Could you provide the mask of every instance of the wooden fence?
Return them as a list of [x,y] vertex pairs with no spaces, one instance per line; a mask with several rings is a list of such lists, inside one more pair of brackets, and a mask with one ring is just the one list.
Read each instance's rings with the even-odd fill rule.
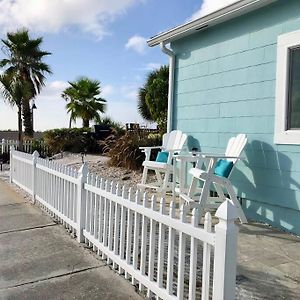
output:
[[33,200],[77,236],[78,242],[85,242],[90,246],[114,269],[135,285],[150,298],[154,296],[160,299],[212,299],[216,300],[227,299],[235,299],[235,289],[237,238],[238,231],[235,221],[237,215],[236,208],[228,201],[224,202],[219,208],[216,215],[220,222],[213,228],[210,213],[206,214],[203,228],[199,226],[197,208],[190,214],[185,206],[177,209],[174,202],[168,203],[163,198],[158,202],[155,196],[149,198],[146,193],[142,195],[115,182],[106,180],[89,173],[87,165],[83,164],[78,172],[74,169],[40,158],[36,151],[31,155],[11,150],[11,181],[23,188],[32,195]]

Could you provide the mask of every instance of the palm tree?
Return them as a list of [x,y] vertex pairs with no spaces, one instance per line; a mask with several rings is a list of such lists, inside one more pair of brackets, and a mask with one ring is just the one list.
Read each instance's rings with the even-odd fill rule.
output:
[[69,128],[71,128],[72,121],[76,121],[77,118],[81,118],[83,123],[83,127],[89,127],[89,122],[93,119],[96,123],[101,121],[100,113],[103,113],[105,110],[105,106],[106,100],[96,96],[101,94],[100,82],[96,80],[92,80],[86,77],[80,77],[77,81],[73,82],[69,82],[70,86],[64,90],[61,96],[68,102],[66,106],[68,114],[70,112],[70,117]]
[[45,74],[51,74],[50,66],[43,62],[43,58],[51,53],[39,50],[43,40],[42,38],[32,39],[29,36],[28,30],[23,29],[13,33],[7,33],[7,39],[2,39],[3,47],[3,51],[7,58],[0,60],[0,67],[5,69],[4,74],[8,76],[8,78],[17,78],[21,81],[23,85],[28,85],[29,87],[30,93],[26,93],[26,97],[22,97],[22,111],[25,130],[25,134],[29,136],[33,136],[32,115],[31,117],[30,101],[40,93],[42,87],[45,83]]
[[144,86],[139,89],[138,106],[138,110],[140,114],[145,120],[158,122],[157,123],[162,133],[166,131],[167,116],[168,102],[168,90],[169,70],[168,66],[161,66],[160,68],[149,73],[146,79]]
[[155,122],[146,101],[146,97],[147,91],[145,87],[143,87],[139,89],[138,94],[138,111],[142,118],[146,120],[146,121]]
[[23,99],[29,98],[30,94],[30,88],[26,81],[24,84],[21,80],[20,80],[8,74],[3,74],[1,75],[0,76],[0,86],[2,94],[5,100],[9,101],[8,102],[11,106],[15,106],[16,105],[18,109],[18,149],[22,149],[22,105]]

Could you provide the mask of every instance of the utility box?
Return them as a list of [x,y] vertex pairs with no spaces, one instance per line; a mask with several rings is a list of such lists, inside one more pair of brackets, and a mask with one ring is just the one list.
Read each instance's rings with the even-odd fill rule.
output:
[[94,125],[91,130],[91,134],[94,139],[99,140],[103,140],[109,136],[112,132],[112,130],[110,126],[108,125]]

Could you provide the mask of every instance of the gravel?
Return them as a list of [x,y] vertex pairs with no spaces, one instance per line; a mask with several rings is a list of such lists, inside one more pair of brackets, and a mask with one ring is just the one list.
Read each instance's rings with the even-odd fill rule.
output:
[[[109,158],[105,156],[88,154],[83,157],[83,161],[87,163],[90,173],[94,174],[102,178],[110,180],[114,180],[125,184],[129,187],[135,187],[136,189],[137,184],[141,182],[142,176],[142,171],[140,170],[136,171],[127,169],[125,168],[108,166],[108,162]],[[80,154],[63,153],[63,157],[57,157],[55,160],[57,163],[67,165],[73,167],[78,170],[82,165],[82,158]]]

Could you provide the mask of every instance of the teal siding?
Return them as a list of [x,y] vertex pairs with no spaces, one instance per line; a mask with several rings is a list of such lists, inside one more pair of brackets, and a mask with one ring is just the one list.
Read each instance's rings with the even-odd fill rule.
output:
[[274,130],[276,68],[277,37],[281,34],[300,29],[300,0],[281,0],[273,4],[241,17],[172,43],[172,48],[176,54],[175,91],[173,123],[173,128],[181,129],[195,139],[187,145],[191,148],[199,143],[202,151],[217,152],[224,151],[229,138],[238,133],[246,133],[249,141],[246,147],[244,154],[246,161],[239,163],[233,174],[232,180],[240,197],[245,198],[243,205],[248,217],[265,222],[300,235],[300,145],[277,145],[273,144]]

